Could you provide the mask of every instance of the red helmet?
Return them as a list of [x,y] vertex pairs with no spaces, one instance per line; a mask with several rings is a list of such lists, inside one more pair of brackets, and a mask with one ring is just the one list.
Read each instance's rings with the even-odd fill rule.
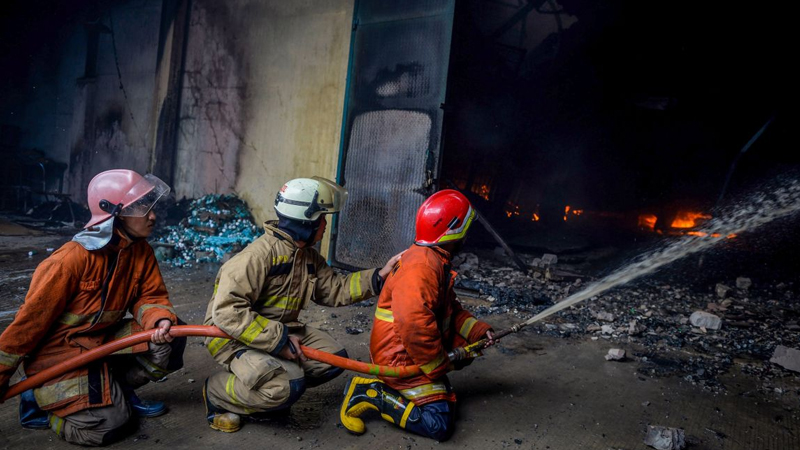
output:
[[148,174],[143,177],[133,170],[115,169],[102,172],[94,177],[89,184],[87,193],[89,206],[92,216],[84,228],[88,228],[105,221],[113,216],[144,217],[159,199],[169,193],[170,189],[164,182],[154,175]]
[[468,199],[462,194],[455,190],[447,189],[435,193],[426,200],[419,208],[416,218],[416,232],[415,243],[424,246],[435,246],[463,239],[476,215]]

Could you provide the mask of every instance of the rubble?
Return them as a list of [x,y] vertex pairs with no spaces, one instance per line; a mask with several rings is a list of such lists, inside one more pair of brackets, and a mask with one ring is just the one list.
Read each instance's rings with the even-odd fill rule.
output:
[[752,282],[750,278],[742,277],[738,277],[736,280],[736,285],[737,289],[747,290],[752,286]]
[[626,354],[625,350],[616,348],[611,348],[605,356],[605,359],[608,361],[614,360],[615,361],[620,361],[625,359]]
[[684,449],[686,445],[685,440],[685,434],[683,429],[649,425],[647,434],[644,441],[645,444],[659,450],[680,450]]
[[777,364],[785,368],[796,372],[800,372],[800,350],[783,346],[784,345],[778,345],[775,350],[769,362]]
[[152,245],[159,249],[156,256],[160,255],[165,263],[178,267],[191,267],[193,263],[208,262],[222,262],[245,247],[263,233],[263,229],[255,225],[246,203],[234,195],[222,195],[212,194],[177,205],[177,209],[183,213],[177,225],[168,225],[159,229]]
[[[557,313],[543,321],[529,326],[540,334],[561,338],[588,338],[631,346],[625,355],[638,363],[636,370],[640,375],[651,377],[677,376],[703,389],[719,393],[727,390],[720,380],[720,375],[731,370],[736,359],[738,370],[766,381],[782,376],[788,370],[776,364],[766,364],[778,345],[800,348],[800,309],[795,305],[798,286],[795,281],[776,283],[753,283],[746,293],[741,288],[729,289],[724,300],[717,297],[716,286],[734,285],[735,279],[718,278],[701,285],[692,285],[694,265],[643,278],[606,292]],[[458,274],[456,285],[464,295],[483,299],[485,303],[470,308],[479,317],[503,313],[510,314],[522,322],[583,288],[582,282],[549,280],[535,271],[525,275],[496,261],[491,250],[484,254],[479,251],[454,258],[453,268]],[[560,258],[557,266],[551,266],[550,270],[580,271],[567,265],[564,258]],[[708,320],[696,326],[689,318],[697,311]],[[519,254],[529,264],[542,256]],[[612,316],[612,321],[600,320]],[[591,278],[582,273],[583,280]]]
[[696,311],[690,316],[689,320],[693,326],[701,328],[717,330],[721,328],[721,318],[713,314],[702,311]]
[[715,288],[715,292],[718,297],[723,299],[727,297],[727,296],[731,290],[731,288],[721,283],[718,283]]

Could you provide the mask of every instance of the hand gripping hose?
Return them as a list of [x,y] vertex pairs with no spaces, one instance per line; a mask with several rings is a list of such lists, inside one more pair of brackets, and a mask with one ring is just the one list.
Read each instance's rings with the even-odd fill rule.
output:
[[[10,387],[8,391],[1,397],[3,402],[29,389],[37,387],[52,379],[99,359],[121,350],[143,342],[149,342],[155,330],[151,329],[100,346],[69,360],[44,370]],[[381,366],[353,360],[328,353],[301,345],[301,349],[307,358],[345,369],[366,374],[385,377],[406,378],[423,374],[418,365],[399,367]],[[195,336],[202,336],[232,339],[230,336],[215,326],[187,325],[183,326],[171,326],[170,333],[173,337]]]

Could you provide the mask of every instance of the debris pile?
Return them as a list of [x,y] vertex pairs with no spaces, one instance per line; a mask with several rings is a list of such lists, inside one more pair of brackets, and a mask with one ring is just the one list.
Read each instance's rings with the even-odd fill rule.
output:
[[[800,350],[800,308],[796,304],[794,283],[756,283],[743,276],[697,285],[692,283],[683,270],[643,278],[608,291],[562,311],[531,327],[540,333],[561,338],[587,337],[633,346],[626,356],[638,362],[638,372],[645,376],[680,376],[688,382],[714,392],[726,390],[717,378],[732,367],[735,359],[741,365],[741,371],[759,377],[768,390],[772,379],[797,375],[786,370],[787,365],[769,364],[770,359],[779,346]],[[487,304],[471,309],[479,316],[503,313],[511,314],[523,321],[583,288],[586,283],[579,278],[556,280],[545,276],[533,266],[529,274],[501,265],[488,253],[479,258],[476,254],[463,254],[454,259],[453,267],[459,274],[456,282],[457,294],[484,300]],[[540,263],[544,258],[521,255],[528,262]],[[786,361],[787,350],[779,355]]]
[[165,263],[178,267],[192,267],[192,263],[209,262],[223,262],[242,249],[262,234],[264,230],[255,225],[251,214],[245,202],[234,195],[211,194],[185,203],[184,215],[177,225],[169,225],[161,229],[153,247],[166,246],[171,250],[165,252],[157,251],[157,255],[161,255]]

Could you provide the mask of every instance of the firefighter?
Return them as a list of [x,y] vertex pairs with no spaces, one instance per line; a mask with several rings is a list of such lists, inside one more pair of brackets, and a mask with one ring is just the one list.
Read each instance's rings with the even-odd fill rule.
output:
[[448,440],[452,433],[456,398],[445,373],[465,366],[464,362],[451,363],[447,355],[450,350],[487,338],[489,346],[494,343],[491,326],[478,320],[460,306],[453,289],[453,278],[456,274],[450,270],[452,256],[460,250],[475,213],[466,197],[454,190],[443,190],[434,194],[423,203],[417,213],[415,242],[403,255],[387,277],[376,308],[370,342],[370,353],[373,364],[393,366],[419,365],[424,374],[411,378],[396,378],[372,379],[355,377],[345,386],[343,403],[340,412],[341,423],[352,433],[361,434],[365,432],[364,421],[358,417],[367,410],[377,410],[384,419],[411,432],[440,441]]
[[297,401],[307,388],[317,386],[338,376],[343,370],[320,362],[306,359],[301,350],[301,345],[346,357],[346,350],[328,334],[298,321],[300,311],[313,302],[324,306],[339,307],[368,299],[379,293],[385,277],[400,255],[394,257],[381,269],[363,270],[346,275],[335,273],[313,246],[321,240],[327,224],[326,216],[340,211],[347,194],[344,188],[329,180],[316,177],[294,179],[287,182],[277,194],[274,206],[279,220],[265,222],[265,233],[222,266],[217,274],[213,296],[208,306],[204,324],[217,326],[234,339],[207,338],[205,342],[210,355],[225,369],[206,379],[203,390],[208,422],[211,428],[225,432],[234,432],[240,429],[243,417],[253,421],[267,420],[285,416],[290,406]]
[[[34,272],[25,300],[14,320],[0,337],[0,392],[7,390],[10,378],[21,363],[24,374],[30,376],[108,342],[145,329],[155,329],[150,342],[141,343],[126,352],[69,372],[21,395],[20,404],[20,424],[27,428],[50,428],[68,442],[81,445],[104,445],[120,437],[127,429],[131,416],[152,417],[166,413],[164,402],[141,401],[133,390],[181,367],[185,338],[172,338],[169,328],[178,321],[170,301],[152,249],[146,240],[153,230],[156,214],[151,210],[157,201],[169,193],[169,186],[151,174],[143,176],[131,170],[116,169],[100,173],[91,180],[88,187],[88,201],[92,217],[83,230],[41,263]],[[133,319],[122,319],[129,312]]]

